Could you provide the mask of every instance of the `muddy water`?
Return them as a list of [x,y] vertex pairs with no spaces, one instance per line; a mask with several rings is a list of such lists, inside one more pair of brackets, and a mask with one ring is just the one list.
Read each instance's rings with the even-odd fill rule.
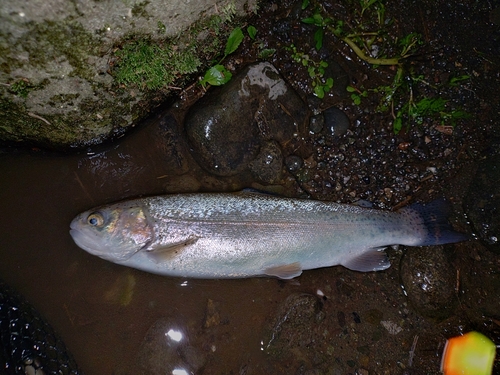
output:
[[[269,278],[255,278],[239,280],[188,280],[154,275],[116,265],[86,253],[74,244],[69,234],[69,223],[76,214],[94,206],[130,197],[176,191],[237,190],[251,183],[245,176],[216,180],[197,167],[182,147],[182,138],[175,128],[175,118],[164,112],[154,117],[150,123],[134,134],[113,144],[77,155],[10,154],[0,157],[0,200],[2,208],[0,219],[0,276],[29,300],[60,334],[85,374],[183,374],[175,369],[207,374],[248,373],[286,373],[290,369],[318,367],[323,360],[314,359],[316,351],[333,362],[341,373],[354,366],[369,368],[383,362],[385,368],[394,368],[396,357],[406,364],[412,337],[430,326],[412,314],[410,329],[396,339],[384,330],[376,318],[373,324],[364,324],[372,314],[396,322],[403,308],[407,317],[405,298],[399,284],[397,264],[386,272],[363,274],[337,267],[305,272],[300,278],[287,282]],[[162,121],[168,121],[172,131],[168,150],[152,147]],[[306,349],[305,357],[292,364],[286,351],[287,346],[292,351]],[[315,310],[318,289],[322,296],[323,311],[308,320],[308,311]],[[434,353],[443,341],[439,336],[426,350]],[[171,330],[182,335],[180,343],[173,342],[168,334]],[[377,350],[357,352],[358,347],[368,348],[376,342]],[[432,357],[432,369],[437,370],[438,362]],[[278,318],[276,331],[269,331]],[[297,317],[291,322],[287,321],[289,315]],[[285,339],[277,340],[281,331]]]

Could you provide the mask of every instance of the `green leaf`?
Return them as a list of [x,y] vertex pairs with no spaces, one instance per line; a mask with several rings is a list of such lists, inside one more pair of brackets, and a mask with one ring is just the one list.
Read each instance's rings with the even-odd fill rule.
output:
[[347,86],[346,89],[348,92],[355,92],[357,91],[354,87],[350,86]]
[[268,48],[266,49],[262,49],[259,53],[259,58],[264,59],[266,59],[270,57],[276,53],[276,49],[272,48]]
[[312,17],[308,17],[301,20],[304,23],[309,24],[313,24],[319,27],[323,27],[332,20],[328,19],[330,18],[324,19],[323,16],[319,13],[315,13]]
[[309,24],[313,24],[315,23],[315,19],[311,17],[307,17],[309,18],[305,18],[301,20],[304,23]]
[[253,26],[251,25],[249,26],[248,26],[247,30],[249,37],[253,40],[254,40],[257,33],[257,29]]
[[303,0],[302,3],[302,10],[305,10],[309,4],[309,0]]
[[360,105],[361,103],[361,97],[358,95],[354,93],[351,95],[351,99],[352,99],[354,104],[356,105]]
[[203,79],[200,83],[204,86],[208,83],[209,84],[214,86],[218,86],[222,85],[226,83],[231,79],[232,75],[224,66],[220,65],[215,65],[206,72]]
[[332,79],[331,77],[326,80],[326,86],[329,88],[327,89],[331,89],[333,87],[334,83],[333,77]]
[[242,41],[244,37],[242,30],[238,27],[233,30],[229,36],[228,40],[226,44],[225,52],[225,56],[227,56],[232,53],[238,48]]
[[325,94],[323,86],[319,85],[316,85],[314,88],[314,93],[317,97],[321,99],[323,98]]
[[316,76],[316,72],[314,66],[309,66],[308,69],[308,73],[311,78],[315,78]]
[[398,111],[398,115],[396,118],[393,123],[393,130],[395,134],[397,134],[401,131],[402,127],[402,117],[401,119],[400,114]]
[[451,78],[449,82],[449,85],[452,86],[458,86],[458,84],[462,81],[467,80],[471,77],[468,75],[462,75],[460,76]]
[[314,19],[316,27],[317,26],[323,26],[324,24],[324,20],[322,15],[318,13],[317,13],[313,15],[313,19]]
[[315,33],[314,35],[314,39],[316,43],[315,48],[317,49],[315,50],[320,50],[323,44],[324,29],[323,28],[319,28]]

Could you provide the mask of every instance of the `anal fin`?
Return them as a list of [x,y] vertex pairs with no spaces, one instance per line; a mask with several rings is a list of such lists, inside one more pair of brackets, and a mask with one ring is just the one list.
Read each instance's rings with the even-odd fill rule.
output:
[[302,268],[300,262],[294,262],[294,263],[277,266],[269,267],[264,270],[264,274],[268,276],[274,276],[283,279],[291,279],[295,277],[300,276],[302,272]]
[[377,271],[384,270],[390,267],[390,263],[384,250],[385,246],[381,248],[373,248],[369,249],[365,252],[360,255],[345,262],[341,263],[344,267],[356,271],[364,272]]

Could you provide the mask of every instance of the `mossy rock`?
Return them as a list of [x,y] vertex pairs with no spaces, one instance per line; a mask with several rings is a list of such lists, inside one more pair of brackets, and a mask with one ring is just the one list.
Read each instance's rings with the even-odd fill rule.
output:
[[[172,86],[181,86],[193,79],[209,58],[217,55],[227,36],[225,32],[236,15],[244,16],[246,11],[256,8],[253,0],[226,1],[215,9],[210,2],[203,1],[187,6],[184,2],[169,0],[118,2],[112,8],[101,2],[85,0],[77,4],[51,1],[45,2],[34,1],[23,7],[14,0],[7,0],[0,12],[0,143],[5,144],[19,144],[56,149],[87,146],[121,134],[144,118],[173,94]],[[203,29],[217,31],[217,36],[203,39],[198,36]]]

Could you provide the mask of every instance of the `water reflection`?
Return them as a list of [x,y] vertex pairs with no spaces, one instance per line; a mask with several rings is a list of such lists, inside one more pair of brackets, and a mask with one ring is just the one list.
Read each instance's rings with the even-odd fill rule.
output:
[[170,329],[169,331],[165,333],[165,336],[176,342],[180,342],[182,340],[183,336],[182,332],[178,330]]

